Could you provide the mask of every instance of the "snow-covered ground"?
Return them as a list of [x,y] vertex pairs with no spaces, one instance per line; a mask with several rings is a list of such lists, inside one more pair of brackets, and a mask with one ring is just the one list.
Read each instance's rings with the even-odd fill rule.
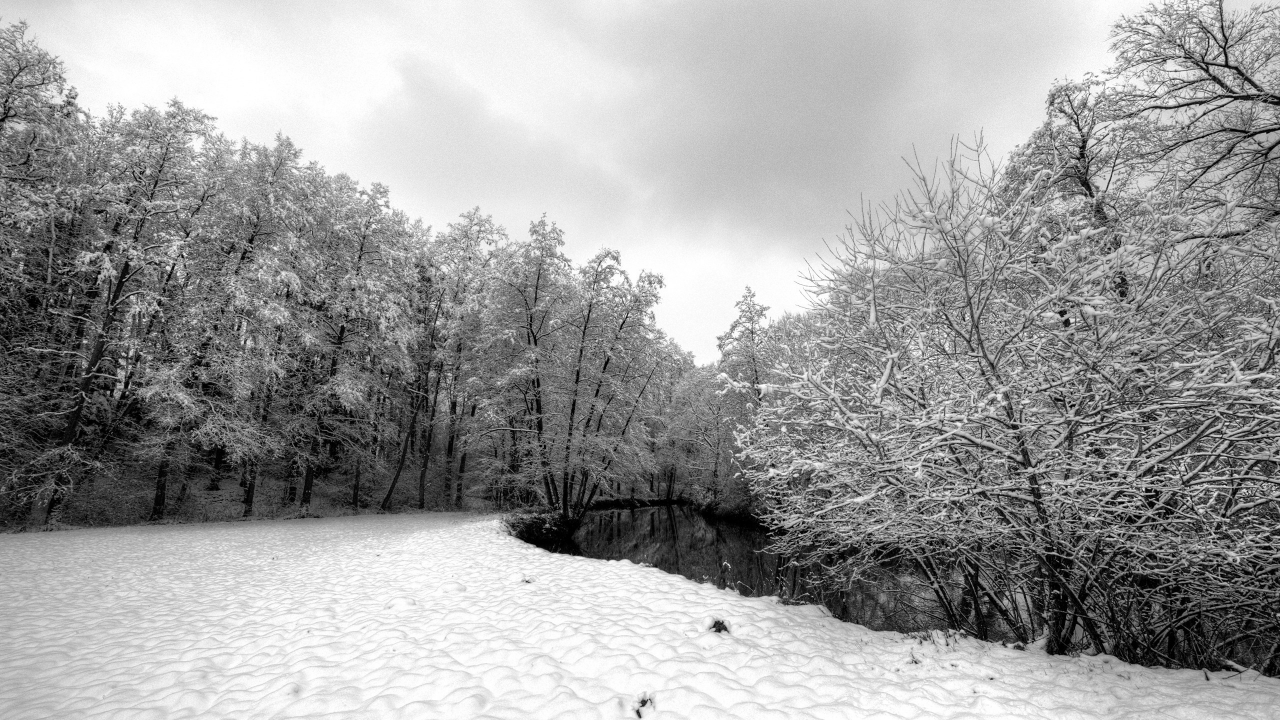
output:
[[[824,718],[1280,718],[1280,682],[1257,675],[1145,669],[1105,658],[1060,658],[962,639],[913,638],[836,622],[815,608],[782,606],[766,598],[747,598],[624,561],[610,562],[549,554],[505,536],[495,518],[440,514],[126,528],[0,536],[0,718],[163,720],[200,717],[251,718]],[[709,630],[716,619],[728,626],[727,634]]]

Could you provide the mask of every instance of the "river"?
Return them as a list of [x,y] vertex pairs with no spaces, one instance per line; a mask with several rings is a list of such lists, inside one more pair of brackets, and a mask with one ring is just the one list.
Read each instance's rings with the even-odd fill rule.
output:
[[788,564],[786,559],[765,551],[770,541],[764,528],[708,518],[687,507],[667,506],[622,510],[602,510],[589,513],[573,538],[582,555],[600,559],[626,559],[723,588],[730,587],[747,596],[777,595],[789,602],[824,604],[836,617],[872,628],[909,632],[947,627],[924,585],[910,573],[892,574],[884,583],[853,583],[849,589],[836,590],[824,589],[809,582],[804,572]]

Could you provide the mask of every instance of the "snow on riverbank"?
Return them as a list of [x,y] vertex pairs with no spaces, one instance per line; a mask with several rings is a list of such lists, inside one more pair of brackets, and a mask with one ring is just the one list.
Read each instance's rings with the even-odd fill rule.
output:
[[[175,720],[179,718],[740,718],[1280,718],[1280,681],[1256,676],[1145,669],[1102,658],[1054,658],[964,639],[915,639],[840,623],[814,608],[781,606],[766,598],[744,598],[647,567],[549,554],[505,536],[494,518],[440,514],[106,529],[0,536],[0,716],[6,720],[100,718]],[[708,630],[716,618],[728,625],[728,634]]]

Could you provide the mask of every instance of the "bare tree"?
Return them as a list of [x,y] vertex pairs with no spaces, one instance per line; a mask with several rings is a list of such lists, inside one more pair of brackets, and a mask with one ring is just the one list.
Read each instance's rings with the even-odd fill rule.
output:
[[[1201,232],[1212,220],[1190,217],[1186,205],[1153,192],[1142,207],[1114,219],[1110,231],[1084,225],[1068,233],[1054,216],[1062,176],[1044,173],[1012,197],[980,155],[977,160],[953,159],[935,179],[920,172],[916,189],[883,215],[867,214],[819,278],[815,331],[792,348],[788,382],[771,390],[753,429],[741,439],[755,466],[748,470],[772,525],[786,531],[778,549],[840,577],[874,575],[887,557],[908,562],[922,575],[945,622],[984,637],[997,628],[1025,641],[1043,637],[1051,653],[1086,647],[1138,661],[1210,665],[1239,662],[1272,672],[1280,626],[1270,611],[1280,597],[1274,523],[1280,516],[1280,486],[1273,481],[1272,449],[1280,437],[1280,385],[1274,373],[1280,326],[1273,295],[1280,278],[1273,230],[1228,238]],[[1109,279],[1122,269],[1131,280],[1122,294]]]
[[1280,176],[1276,162],[1280,157],[1280,16],[1276,7],[1256,6],[1244,12],[1226,11],[1222,0],[1178,0],[1152,6],[1138,15],[1122,19],[1114,28],[1112,48],[1118,58],[1114,71],[1125,87],[1132,113],[1148,116],[1163,132],[1151,149],[1152,157],[1165,161],[1168,171],[1176,175],[1181,187],[1200,203],[1233,204],[1246,211],[1249,223],[1268,220],[1280,212]]

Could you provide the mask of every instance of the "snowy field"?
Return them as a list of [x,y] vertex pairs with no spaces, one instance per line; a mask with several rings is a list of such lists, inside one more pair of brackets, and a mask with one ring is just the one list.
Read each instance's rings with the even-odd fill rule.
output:
[[[838,623],[814,608],[781,606],[766,598],[751,599],[637,565],[554,555],[506,537],[495,518],[441,514],[124,528],[0,536],[0,716],[3,720],[100,718],[174,720],[180,718],[713,718],[1185,718],[1280,718],[1280,681],[1247,674],[1143,669],[1106,658],[1062,658],[936,635],[925,640]],[[718,618],[730,632],[708,630]]]

